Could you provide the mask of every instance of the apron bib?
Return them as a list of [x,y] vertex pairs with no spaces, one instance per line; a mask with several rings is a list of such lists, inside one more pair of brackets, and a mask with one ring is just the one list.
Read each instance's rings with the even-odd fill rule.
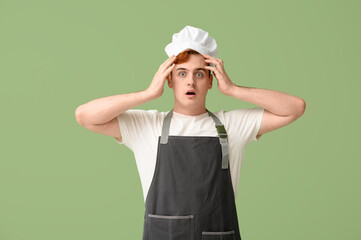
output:
[[214,121],[219,137],[205,136],[169,136],[170,123],[173,113],[173,108],[165,117],[162,128],[162,136],[159,136],[155,172],[146,198],[144,219],[143,240],[241,240],[238,223],[236,207],[230,172],[228,165],[228,146],[227,135],[223,125],[217,117],[206,109]]

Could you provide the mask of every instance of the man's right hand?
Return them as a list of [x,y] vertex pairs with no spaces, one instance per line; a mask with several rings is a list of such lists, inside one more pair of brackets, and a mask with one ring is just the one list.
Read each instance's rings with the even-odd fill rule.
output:
[[173,63],[176,58],[173,54],[172,56],[168,58],[165,62],[161,64],[150,85],[146,90],[147,92],[156,98],[160,97],[163,94],[164,90],[164,85],[167,78],[169,74],[173,69],[175,65]]

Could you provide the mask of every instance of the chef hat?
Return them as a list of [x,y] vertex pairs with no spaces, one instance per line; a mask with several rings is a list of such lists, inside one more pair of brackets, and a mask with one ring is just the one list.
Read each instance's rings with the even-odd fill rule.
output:
[[217,45],[215,39],[209,36],[208,32],[205,31],[199,28],[193,27],[188,25],[179,32],[172,35],[172,42],[165,47],[165,51],[169,57],[174,54],[176,56],[183,51],[187,49],[192,49],[197,51],[202,54],[206,54],[216,58],[217,54]]

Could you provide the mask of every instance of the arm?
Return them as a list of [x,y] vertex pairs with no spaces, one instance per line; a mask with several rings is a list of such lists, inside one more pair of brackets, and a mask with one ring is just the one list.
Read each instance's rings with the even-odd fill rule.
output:
[[128,110],[136,107],[154,99],[150,92],[145,90],[137,92],[117,95],[105,97],[93,100],[78,107],[75,113],[77,122],[81,125],[96,124],[103,124],[110,121],[116,117],[120,114]]
[[235,98],[244,101],[255,104],[263,108],[264,112],[262,122],[257,137],[263,134],[287,125],[303,115],[306,104],[304,100],[300,98],[283,92],[265,89],[261,89],[250,87],[244,87],[235,85],[231,80],[224,69],[223,60],[209,56],[210,55],[203,54],[206,63],[213,63],[216,67],[206,66],[204,67],[213,71],[213,73],[217,79],[217,85],[221,93]]
[[300,98],[283,92],[272,90],[255,88],[251,87],[244,87],[235,85],[223,94],[233,97],[237,99],[255,104],[265,109],[260,129],[257,136],[259,136],[263,134],[287,125],[294,121],[303,115],[305,108],[306,104],[304,100]]
[[170,57],[162,64],[160,66],[152,81],[151,85],[145,90],[137,92],[117,95],[100,98],[81,105],[76,109],[75,114],[77,122],[82,126],[96,132],[103,134],[112,136],[121,139],[120,129],[118,123],[117,116],[130,109],[138,106],[159,97],[163,94],[165,81],[171,71],[173,70],[175,57]]
[[138,92],[110,96],[97,99],[91,101],[78,107],[75,112],[76,117],[76,121],[82,126],[94,132],[115,137],[120,143],[122,140],[122,136],[119,125],[117,117],[120,114],[130,109],[140,105],[155,98],[148,92],[145,90]]

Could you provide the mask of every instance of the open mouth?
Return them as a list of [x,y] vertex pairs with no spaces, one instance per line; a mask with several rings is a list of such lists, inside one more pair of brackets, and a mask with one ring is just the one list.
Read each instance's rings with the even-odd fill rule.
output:
[[188,95],[195,95],[195,92],[193,91],[189,91],[185,94]]

